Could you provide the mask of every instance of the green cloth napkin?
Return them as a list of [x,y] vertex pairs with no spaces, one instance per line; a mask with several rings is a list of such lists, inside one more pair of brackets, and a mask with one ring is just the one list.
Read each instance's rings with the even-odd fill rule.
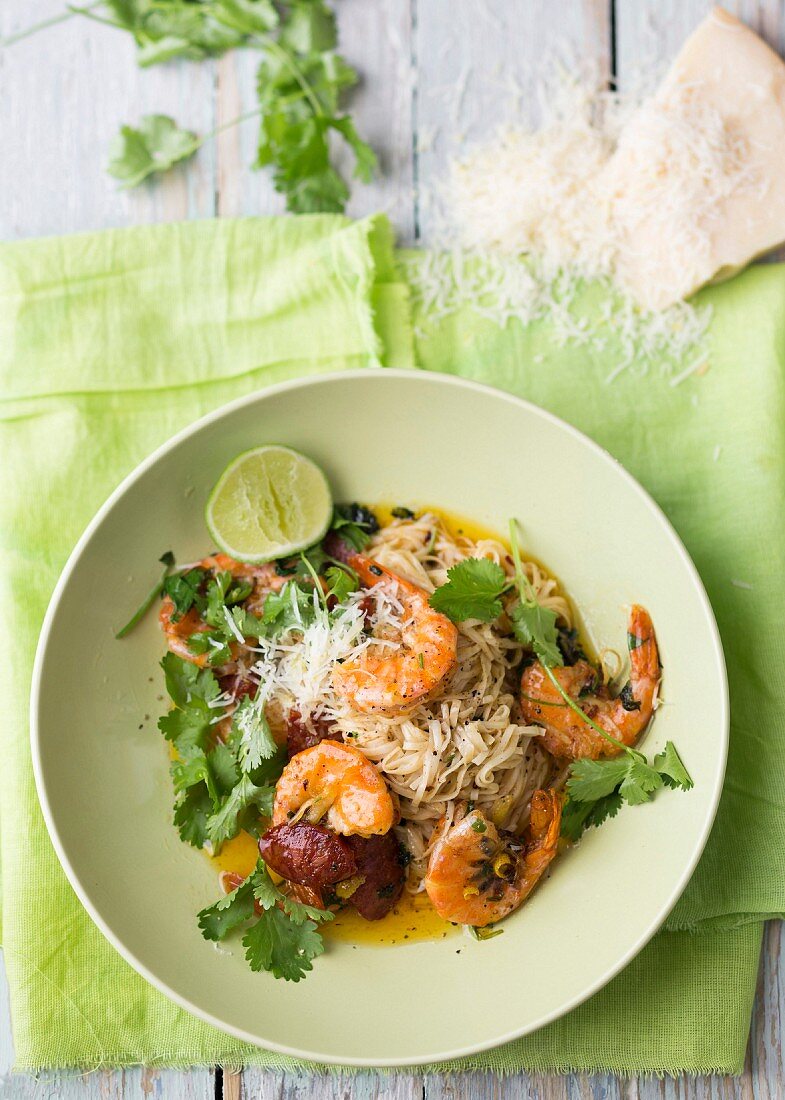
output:
[[[180,1011],[129,968],[92,924],[66,882],[47,837],[35,795],[28,748],[27,697],[34,649],[45,606],[65,558],[91,515],[121,478],[156,445],[209,409],[280,379],[347,367],[415,364],[407,287],[396,275],[388,225],[381,217],[352,224],[338,217],[213,221],[0,245],[0,448],[5,476],[0,502],[0,615],[8,639],[0,673],[6,701],[0,786],[0,859],[4,880],[2,914],[18,1068],[145,1064],[257,1064],[277,1068],[317,1069],[240,1043]],[[649,1071],[738,1072],[743,1062],[764,915],[784,910],[782,733],[775,666],[782,650],[768,605],[778,606],[782,548],[777,520],[783,470],[782,368],[785,271],[755,271],[711,293],[717,308],[712,369],[706,377],[674,389],[658,378],[624,378],[605,388],[603,364],[552,344],[547,328],[496,330],[467,310],[417,339],[420,365],[470,375],[525,395],[586,429],[626,462],[670,512],[698,563],[717,608],[731,667],[734,720],[732,757],[726,796],[708,854],[670,923],[676,931],[660,933],[622,975],[575,1012],[530,1037],[444,1068]]]

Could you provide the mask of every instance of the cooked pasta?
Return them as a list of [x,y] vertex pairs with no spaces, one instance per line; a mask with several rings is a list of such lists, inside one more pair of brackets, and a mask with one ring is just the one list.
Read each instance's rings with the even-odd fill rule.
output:
[[[336,692],[330,674],[335,659],[347,659],[375,641],[362,636],[363,623],[356,598],[348,607],[343,631],[334,629],[329,640],[326,625],[315,623],[293,641],[286,637],[274,643],[260,643],[262,655],[253,672],[260,685],[258,699],[275,712],[296,710],[305,720],[328,720],[330,732],[357,746],[368,759],[374,762],[399,800],[402,820],[398,832],[412,857],[410,885],[416,889],[423,875],[435,823],[445,814],[450,821],[458,800],[468,801],[497,814],[509,829],[518,830],[526,819],[532,792],[546,783],[552,771],[552,758],[538,744],[542,728],[522,723],[517,716],[515,672],[519,670],[525,649],[500,622],[486,623],[468,620],[458,625],[457,665],[437,694],[402,715],[361,714]],[[513,564],[506,546],[496,540],[452,535],[438,516],[427,512],[415,519],[395,520],[375,534],[368,551],[378,563],[430,593],[446,582],[448,568],[469,557],[486,557],[496,562],[512,577]],[[565,626],[571,626],[571,609],[554,581],[534,562],[523,563],[538,603],[553,610]],[[372,629],[374,633],[402,612],[390,594],[379,591]],[[375,644],[384,645],[383,635]]]

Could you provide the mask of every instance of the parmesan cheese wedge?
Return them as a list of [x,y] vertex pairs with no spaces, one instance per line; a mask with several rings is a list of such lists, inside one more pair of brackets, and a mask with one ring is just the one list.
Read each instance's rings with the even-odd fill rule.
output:
[[605,195],[617,245],[615,269],[618,281],[646,309],[662,309],[691,295],[703,285],[729,277],[756,257],[785,243],[785,64],[756,34],[722,9],[716,8],[689,38],[654,96],[632,115],[621,133],[617,149],[605,167],[599,190]]

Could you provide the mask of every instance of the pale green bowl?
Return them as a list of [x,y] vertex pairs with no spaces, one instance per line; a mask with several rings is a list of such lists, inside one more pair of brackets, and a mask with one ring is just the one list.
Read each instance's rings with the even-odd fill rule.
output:
[[[362,371],[281,385],[235,402],[186,430],[151,456],[113,494],[83,535],[58,584],[42,631],[32,688],[32,750],[39,795],[53,843],[73,887],[98,926],[133,967],[178,1004],[241,1039],[306,1059],[373,1066],[414,1064],[466,1055],[533,1031],[576,1006],[614,976],[648,942],[684,889],[704,846],[717,807],[726,761],[728,706],[723,656],[710,605],[689,557],[662,513],[635,481],[599,447],[555,417],[500,392],[445,376],[403,371]],[[554,571],[578,604],[594,642],[623,648],[627,604],[640,601],[653,615],[664,666],[664,700],[644,747],[651,754],[673,738],[696,783],[691,793],[662,791],[651,804],[623,810],[556,863],[552,875],[494,939],[478,943],[463,936],[386,948],[332,942],[305,981],[292,985],[249,970],[237,944],[225,955],[201,938],[194,914],[216,898],[216,877],[203,856],[180,842],[171,823],[172,794],[166,756],[154,719],[162,712],[161,639],[153,613],[126,641],[113,636],[155,576],[159,554],[172,547],[180,562],[198,559],[211,547],[201,514],[208,491],[229,460],[241,451],[268,442],[286,444],[311,456],[327,473],[336,499],[437,505],[503,531],[511,515],[521,520],[525,547]]]

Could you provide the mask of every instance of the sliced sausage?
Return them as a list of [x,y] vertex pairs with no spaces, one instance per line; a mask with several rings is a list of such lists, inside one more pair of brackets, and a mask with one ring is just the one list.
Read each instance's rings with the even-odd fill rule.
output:
[[364,877],[364,881],[351,896],[350,900],[362,917],[368,920],[377,920],[385,916],[399,900],[403,889],[405,875],[401,847],[393,831],[384,834],[368,837],[350,836],[345,839],[356,861],[356,873]]
[[346,839],[321,826],[300,822],[294,824],[282,824],[272,828],[259,839],[259,850],[264,861],[270,868],[289,881],[315,890],[353,876],[357,870],[356,860]]
[[306,723],[302,718],[298,710],[293,709],[286,719],[286,740],[289,759],[303,750],[314,746],[327,738],[338,741],[343,741],[342,734],[329,732],[329,723],[324,719],[318,716],[312,716]]

